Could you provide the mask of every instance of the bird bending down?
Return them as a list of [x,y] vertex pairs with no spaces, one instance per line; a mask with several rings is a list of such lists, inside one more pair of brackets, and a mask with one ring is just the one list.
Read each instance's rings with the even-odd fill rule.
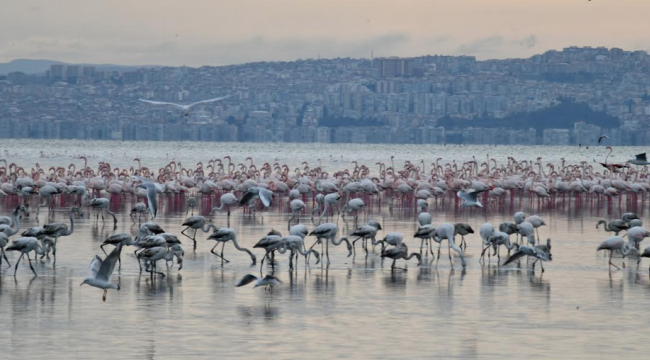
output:
[[102,300],[106,302],[107,292],[108,289],[114,289],[119,290],[121,286],[110,283],[110,278],[114,270],[116,263],[120,257],[123,244],[119,244],[103,261],[97,254],[92,261],[90,267],[93,276],[85,279],[80,286],[85,284],[102,289],[104,290]]
[[620,268],[611,262],[614,251],[618,250],[622,255],[624,259],[627,256],[632,252],[634,252],[639,256],[639,252],[631,245],[627,242],[620,236],[615,236],[604,240],[598,247],[596,251],[605,250],[610,250],[609,263],[609,268],[611,272],[611,266],[613,266],[620,271]]
[[333,245],[337,246],[344,242],[346,243],[349,252],[348,257],[352,255],[352,246],[347,238],[342,238],[337,241],[335,240],[338,230],[338,226],[333,223],[323,223],[315,228],[308,236],[317,236],[317,241],[309,248],[312,249],[317,243],[321,243],[323,248],[323,244],[321,239],[325,239],[325,250],[320,252],[322,253],[324,252],[327,259],[327,265],[331,264],[330,263],[329,254],[328,250],[329,248],[329,242],[331,241]]
[[604,230],[607,232],[614,232],[614,233],[617,237],[621,231],[630,229],[629,228],[629,226],[625,221],[621,220],[614,220],[609,223],[609,224],[604,220],[599,220],[596,226],[597,230],[601,224],[604,224]]
[[267,275],[262,278],[251,274],[246,274],[241,280],[236,283],[236,287],[240,287],[246,285],[255,281],[254,288],[261,286],[265,286],[265,291],[271,291],[272,287],[276,286],[281,284],[281,281],[277,278],[271,275]]
[[534,257],[535,259],[532,266],[532,271],[534,272],[535,265],[537,261],[541,260],[540,265],[543,273],[545,271],[543,267],[543,261],[552,261],[552,255],[550,252],[550,240],[551,239],[547,240],[547,245],[527,246],[520,246],[514,242],[514,245],[518,250],[504,262],[503,266],[507,265],[516,260],[524,256]]
[[[253,265],[257,264],[256,263],[256,256],[249,250],[240,246],[237,241],[235,230],[228,228],[221,228],[214,231],[206,240],[215,240],[216,242],[215,246],[211,249],[211,253],[221,258],[223,265],[223,261],[230,262],[223,257],[223,253],[226,242],[231,241],[237,250],[246,252],[250,255]],[[220,242],[222,245],[221,253],[217,254],[214,250]]]
[[459,206],[464,207],[478,207],[483,208],[483,207],[482,203],[478,200],[478,194],[489,190],[485,189],[487,190],[482,190],[466,192],[463,190],[458,191],[457,194],[458,197],[464,200],[462,204]]
[[[415,256],[418,260],[418,267],[422,261],[422,256],[418,253],[412,253],[408,256],[408,248],[406,244],[402,242],[397,243],[399,244],[392,248],[386,249],[382,251],[381,258],[389,258],[393,259],[391,267],[391,271],[394,271],[399,268],[395,268],[396,260],[399,259],[409,260]],[[401,270],[407,271],[406,266],[405,268],[401,268]]]

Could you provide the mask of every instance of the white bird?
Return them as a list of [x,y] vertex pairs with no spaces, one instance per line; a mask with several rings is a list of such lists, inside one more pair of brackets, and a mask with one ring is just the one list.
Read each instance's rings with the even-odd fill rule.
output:
[[464,200],[462,204],[461,203],[461,207],[478,207],[482,208],[483,206],[479,200],[478,199],[478,194],[482,193],[483,192],[488,191],[488,189],[484,190],[480,190],[476,191],[466,192],[463,190],[458,191],[457,194],[458,197]]
[[[290,202],[289,206],[292,212],[292,215],[288,222],[288,228],[290,228],[290,224],[291,222],[296,216],[298,214],[306,207],[305,203],[301,200],[299,199],[295,199]],[[298,221],[299,223],[299,218]]]
[[538,228],[547,224],[545,222],[540,216],[536,215],[533,215],[528,217],[524,220],[532,224],[535,229],[537,237],[539,237],[539,235]]
[[327,214],[330,205],[337,209],[337,214],[341,212],[340,211],[338,207],[338,202],[341,198],[341,196],[337,193],[333,193],[326,195],[324,198],[324,208],[319,218],[319,224],[320,224],[324,215]]
[[432,224],[432,217],[430,213],[428,212],[421,212],[418,216],[418,222],[420,226],[423,226]]
[[97,254],[92,261],[90,267],[93,276],[85,279],[80,286],[85,284],[102,289],[104,290],[102,300],[106,302],[107,292],[108,289],[120,289],[119,285],[113,284],[110,283],[110,278],[114,270],[116,263],[120,257],[122,246],[120,243],[103,261]]
[[633,245],[635,249],[639,249],[639,245],[646,237],[650,237],[650,231],[647,230],[641,227],[636,226],[638,227],[633,227],[627,231],[626,235],[628,238],[629,242]]
[[150,213],[152,214],[152,218],[156,218],[157,212],[157,189],[156,185],[149,179],[144,177],[138,176],[132,176],[133,178],[141,181],[142,182],[138,187],[147,189],[147,197],[149,208]]
[[635,158],[633,159],[628,160],[627,162],[635,165],[642,165],[640,166],[650,165],[650,161],[649,163],[647,159],[646,153],[643,153],[635,155]]
[[517,225],[517,229],[518,233],[522,236],[522,242],[524,236],[526,237],[529,244],[534,246],[536,242],[534,225],[527,221],[522,222],[522,223]]
[[612,263],[611,259],[612,259],[613,252],[617,250],[621,252],[623,258],[627,256],[632,252],[634,252],[638,255],[639,254],[638,250],[634,249],[629,243],[625,242],[623,238],[619,236],[615,236],[606,239],[598,246],[597,251],[604,250],[610,250],[609,263],[609,268],[611,272],[611,266],[613,266],[620,270],[620,268]]
[[247,205],[256,198],[259,198],[265,207],[270,207],[272,203],[273,192],[267,189],[261,187],[257,187],[253,186],[248,189],[242,198],[239,202],[239,206]]
[[271,275],[267,275],[264,277],[258,277],[252,274],[248,274],[243,277],[240,281],[236,283],[236,287],[240,287],[248,284],[255,281],[254,289],[255,288],[260,286],[264,286],[266,290],[270,291],[272,287],[281,284],[281,281],[277,278]]
[[[434,240],[440,244],[441,244],[442,240],[447,239],[448,241],[448,253],[451,266],[453,269],[453,263],[451,255],[451,249],[454,249],[458,253],[461,260],[461,264],[464,270],[466,267],[466,261],[462,249],[455,244],[455,228],[453,224],[447,223],[443,223],[436,228],[435,236]],[[440,247],[439,245],[438,256],[438,262],[440,258]]]
[[226,99],[230,97],[230,95],[225,96],[196,102],[189,104],[181,104],[169,102],[154,101],[142,99],[139,100],[146,103],[154,105],[167,105],[175,107],[183,111],[185,116],[189,116],[189,110],[193,107],[197,105],[203,104],[210,103]]
[[230,211],[230,207],[233,205],[237,204],[239,201],[233,193],[226,193],[220,196],[220,206],[218,207],[213,207],[211,210],[210,215],[217,211],[221,211],[225,205],[226,209],[227,207],[227,216],[230,216],[231,212]]
[[347,213],[354,212],[354,218],[355,224],[358,219],[358,214],[359,210],[360,210],[366,206],[362,199],[358,198],[355,198],[350,200],[347,204],[343,206],[343,211],[342,218],[345,219],[345,215],[347,211]]

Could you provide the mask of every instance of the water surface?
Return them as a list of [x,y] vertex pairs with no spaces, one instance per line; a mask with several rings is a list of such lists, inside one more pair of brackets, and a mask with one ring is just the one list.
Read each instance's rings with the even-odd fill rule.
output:
[[[107,302],[101,302],[101,290],[79,285],[89,273],[88,266],[103,240],[115,232],[110,224],[96,224],[87,209],[85,218],[75,220],[75,234],[60,239],[57,265],[53,267],[51,260],[34,262],[39,276],[33,279],[27,263],[19,266],[17,278],[4,264],[0,274],[0,349],[3,359],[54,359],[87,358],[126,359],[229,358],[444,358],[474,359],[532,358],[645,358],[643,336],[648,327],[643,311],[650,300],[650,281],[647,258],[637,271],[635,259],[626,259],[627,268],[608,273],[607,258],[594,250],[608,234],[595,228],[596,220],[618,218],[622,212],[635,211],[650,225],[648,204],[588,202],[578,207],[569,200],[542,207],[525,199],[488,211],[456,210],[447,199],[430,202],[434,223],[467,222],[477,230],[485,221],[497,225],[519,210],[540,214],[548,224],[539,234],[553,241],[553,262],[545,264],[545,274],[511,266],[499,267],[494,257],[489,265],[479,265],[480,243],[478,235],[468,237],[468,266],[464,272],[455,256],[453,271],[444,248],[438,265],[429,258],[418,268],[416,259],[408,262],[408,271],[390,272],[390,261],[381,262],[377,249],[365,259],[361,251],[353,261],[343,247],[330,248],[332,263],[329,268],[300,261],[298,271],[289,272],[287,257],[277,256],[276,274],[284,283],[269,293],[249,286],[235,289],[234,284],[246,274],[259,272],[259,266],[252,267],[248,256],[227,245],[225,255],[232,263],[224,264],[209,251],[213,243],[206,241],[207,234],[199,233],[198,248],[194,253],[190,240],[179,235],[185,212],[173,198],[163,198],[158,224],[182,238],[186,254],[183,270],[162,268],[169,276],[152,281],[147,274],[140,274],[131,248],[124,249],[122,270],[113,279],[121,284],[121,291],[109,291]],[[47,142],[3,140],[0,151],[8,150],[7,159],[22,164],[60,165],[63,161],[79,163],[76,155],[88,154],[93,167],[97,161],[108,160],[115,166],[132,166],[136,154],[150,167],[164,165],[172,158],[191,164],[230,154],[238,163],[251,154],[257,162],[280,160],[296,166],[299,160],[338,159],[337,164],[327,161],[327,167],[347,167],[353,156],[370,165],[396,156],[395,161],[426,159],[429,164],[439,156],[450,162],[452,154],[459,161],[489,153],[501,161],[511,154],[520,159],[542,157],[559,162],[561,157],[576,162],[606,151],[598,147],[593,154],[581,154],[574,148],[504,148],[458,147],[451,153],[438,146],[171,143]],[[250,247],[272,228],[286,230],[289,213],[285,198],[283,206],[253,217],[235,210],[228,225],[235,229],[243,246]],[[407,209],[371,208],[359,220],[378,219],[386,231],[402,231],[411,250],[416,252],[420,242],[410,237],[415,229],[415,214]],[[117,231],[136,233],[128,213],[133,200],[126,198],[119,207]],[[41,208],[38,224],[48,221],[67,221],[67,208],[56,208],[52,215]],[[349,234],[355,225],[338,219],[341,234]],[[21,221],[22,228],[38,225],[34,215]],[[224,213],[214,219],[219,226],[228,226]],[[10,213],[10,200],[2,200],[2,214]],[[621,160],[638,149],[626,149],[618,154]],[[308,215],[299,220],[313,229]],[[40,157],[39,150],[47,151],[50,157]],[[8,254],[13,265],[18,255]]]

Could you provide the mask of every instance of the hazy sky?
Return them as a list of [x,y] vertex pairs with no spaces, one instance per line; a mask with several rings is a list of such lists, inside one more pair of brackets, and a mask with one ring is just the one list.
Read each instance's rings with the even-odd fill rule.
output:
[[650,50],[650,0],[304,0],[0,0],[0,62],[21,58],[44,58],[72,62],[131,64],[199,65],[216,65],[255,61],[342,56],[369,57],[372,48],[376,56],[409,56],[429,54],[474,55],[480,58],[524,57],[551,49],[559,49],[569,45],[620,47],[627,50]]

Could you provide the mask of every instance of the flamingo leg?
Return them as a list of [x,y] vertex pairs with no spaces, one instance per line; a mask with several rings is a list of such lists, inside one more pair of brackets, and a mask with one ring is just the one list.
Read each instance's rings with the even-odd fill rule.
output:
[[15,266],[14,277],[16,276],[17,268],[19,264],[19,263],[24,255],[24,253],[21,253],[21,254]]

